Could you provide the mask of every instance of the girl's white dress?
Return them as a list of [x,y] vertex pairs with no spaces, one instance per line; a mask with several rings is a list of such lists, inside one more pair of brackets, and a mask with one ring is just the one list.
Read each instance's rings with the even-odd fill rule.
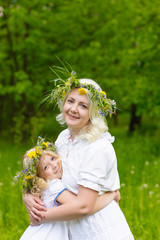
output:
[[[70,134],[68,128],[67,130],[62,131],[57,140],[56,145],[62,161],[63,169],[63,177],[62,179],[63,183],[67,189],[76,194],[78,194],[78,186],[81,185],[88,188],[98,191],[100,195],[107,191],[113,191],[120,188],[119,177],[117,169],[117,161],[114,149],[112,145],[114,138],[107,132],[102,134],[100,138],[94,142],[90,143],[86,141],[75,138],[73,142],[70,139]],[[129,227],[123,214],[118,204],[114,200],[110,204],[98,212],[90,216],[82,218],[68,222],[69,226],[69,239],[74,240],[132,240],[134,239]]]
[[[29,226],[25,231],[20,239],[21,240],[68,240],[68,227],[67,222],[61,222],[63,221],[59,222],[56,222],[44,223],[40,225],[36,226]],[[52,180],[49,184],[49,187],[45,190],[44,190],[42,199],[44,203],[46,208],[52,208],[57,206],[58,204],[56,201],[57,198],[59,194],[60,194],[66,189],[62,183],[60,179],[54,179],[56,180]]]

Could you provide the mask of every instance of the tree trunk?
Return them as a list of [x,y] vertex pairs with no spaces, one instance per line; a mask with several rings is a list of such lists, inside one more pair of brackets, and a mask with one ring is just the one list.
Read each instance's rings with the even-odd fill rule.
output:
[[134,132],[136,127],[136,126],[140,127],[141,121],[141,115],[139,116],[137,116],[137,105],[136,104],[132,104],[131,107],[131,118],[129,126],[129,132]]

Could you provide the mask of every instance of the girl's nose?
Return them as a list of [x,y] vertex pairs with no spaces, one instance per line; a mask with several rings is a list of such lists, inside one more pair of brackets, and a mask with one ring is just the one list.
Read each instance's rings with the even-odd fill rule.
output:
[[58,163],[57,162],[53,162],[52,164],[52,168],[55,169],[56,168]]

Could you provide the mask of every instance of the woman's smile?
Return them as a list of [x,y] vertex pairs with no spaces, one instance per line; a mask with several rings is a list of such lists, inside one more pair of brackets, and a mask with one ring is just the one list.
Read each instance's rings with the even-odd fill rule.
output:
[[68,113],[68,116],[72,119],[78,119],[80,118],[70,113]]
[[75,132],[76,130],[77,134],[78,134],[81,129],[86,125],[87,125],[90,119],[89,116],[89,107],[90,105],[89,100],[86,94],[84,95],[80,95],[78,91],[78,89],[75,89],[71,91],[66,100],[64,106],[63,111],[63,115],[66,123],[70,129],[71,133],[73,131]]

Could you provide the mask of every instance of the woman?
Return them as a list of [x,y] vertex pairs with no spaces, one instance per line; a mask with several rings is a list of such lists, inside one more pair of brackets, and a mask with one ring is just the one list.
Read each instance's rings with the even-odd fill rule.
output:
[[[63,125],[64,121],[69,128],[61,132],[56,142],[56,145],[62,161],[63,169],[63,182],[68,189],[77,195],[76,199],[57,208],[47,210],[43,215],[43,220],[40,222],[59,221],[65,221],[74,220],[69,223],[70,239],[77,240],[85,240],[89,239],[98,240],[132,240],[134,239],[124,216],[117,203],[113,201],[105,208],[91,216],[87,216],[92,209],[98,196],[108,191],[114,191],[120,188],[117,167],[117,162],[115,153],[111,143],[115,140],[109,135],[105,117],[115,112],[116,107],[115,102],[107,98],[106,94],[93,80],[87,79],[76,79],[76,73],[72,72],[69,78],[57,80],[60,82],[51,93],[51,99],[58,102],[61,113],[56,119]],[[32,224],[36,224],[35,220],[39,220],[39,211],[33,207],[30,214]],[[27,207],[28,199],[24,197],[24,201]]]

